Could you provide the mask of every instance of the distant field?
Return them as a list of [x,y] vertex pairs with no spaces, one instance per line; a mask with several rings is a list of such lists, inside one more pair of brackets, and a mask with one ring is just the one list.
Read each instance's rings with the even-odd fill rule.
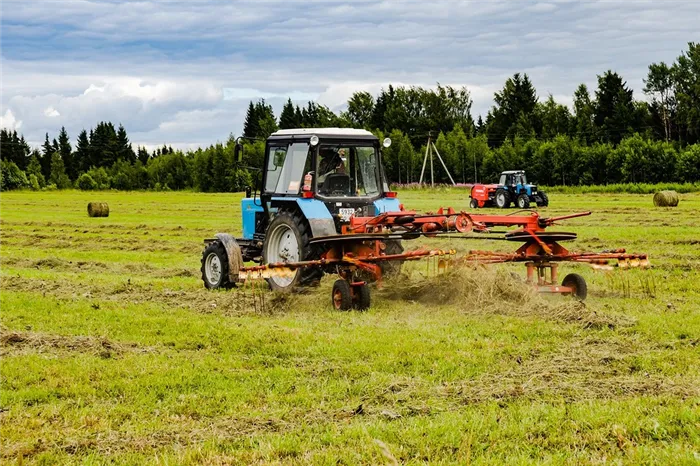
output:
[[[477,293],[455,276],[425,277],[436,292],[399,300],[390,290],[373,293],[373,306],[367,313],[330,311],[330,277],[308,294],[281,297],[249,287],[228,292],[204,291],[198,272],[203,239],[221,231],[240,234],[240,195],[184,193],[94,192],[2,192],[0,211],[1,320],[0,459],[2,464],[232,464],[424,464],[498,464],[561,463],[696,464],[700,463],[700,193],[682,194],[678,209],[654,209],[650,194],[552,194],[547,216],[592,209],[594,215],[569,221],[558,228],[580,234],[572,249],[597,250],[624,247],[631,252],[649,252],[652,270],[597,272],[581,266],[566,266],[562,274],[575,270],[589,282],[589,298],[584,306],[564,297],[534,297],[505,281],[511,271],[523,274],[524,266],[508,265],[472,274],[468,279],[488,282],[487,293]],[[399,192],[405,207],[432,211],[440,206],[467,207],[465,189]],[[474,248],[512,251],[513,243],[421,238],[404,246],[434,245],[456,247],[461,253]],[[110,218],[87,218],[86,205],[91,199],[110,203]],[[419,286],[427,264],[415,262],[403,287]],[[447,280],[455,280],[453,298],[445,294]],[[517,291],[499,293],[505,285]]]

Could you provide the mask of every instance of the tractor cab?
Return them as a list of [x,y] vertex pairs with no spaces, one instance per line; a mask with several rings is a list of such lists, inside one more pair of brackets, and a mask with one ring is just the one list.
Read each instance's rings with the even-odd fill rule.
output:
[[[395,193],[390,191],[381,160],[381,150],[392,143],[387,137],[382,143],[369,131],[345,128],[306,128],[281,130],[272,134],[266,141],[264,162],[259,196],[248,196],[241,200],[243,232],[242,237],[236,239],[242,254],[242,260],[263,263],[303,261],[317,259],[310,239],[341,234],[343,225],[349,224],[351,216],[373,217],[382,213],[400,211],[400,205]],[[305,285],[318,279],[317,270],[299,270],[291,277],[272,276],[268,281],[273,289],[285,290],[298,285]],[[385,245],[388,251],[394,253],[402,251],[400,242]]]
[[[351,215],[374,216],[382,212],[399,210],[399,203],[394,193],[389,190],[381,160],[381,145],[377,137],[365,130],[337,128],[279,130],[267,139],[260,199],[244,200],[244,209],[252,204],[262,214],[262,221],[247,225],[244,218],[244,236],[265,234],[266,220],[272,218],[278,210],[296,210],[301,212],[309,223],[314,236],[334,235],[340,233],[342,224],[348,223]],[[383,143],[387,148],[391,142],[387,138]]]
[[526,176],[524,171],[503,171],[499,181],[499,185],[514,189],[516,193],[525,193],[529,196],[531,193],[532,186],[528,185]]

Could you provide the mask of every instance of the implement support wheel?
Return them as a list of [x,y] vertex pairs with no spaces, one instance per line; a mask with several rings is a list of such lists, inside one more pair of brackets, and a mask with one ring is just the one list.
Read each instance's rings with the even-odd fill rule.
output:
[[335,280],[332,291],[332,302],[335,309],[341,311],[347,311],[352,309],[353,305],[353,300],[352,291],[349,282],[343,279]]
[[577,298],[582,301],[586,299],[587,295],[587,285],[584,278],[578,274],[573,273],[567,275],[562,282],[562,286],[564,286],[572,288],[572,292],[571,295]]
[[366,284],[357,285],[353,286],[354,298],[354,308],[360,311],[364,311],[369,309],[371,304],[370,287]]

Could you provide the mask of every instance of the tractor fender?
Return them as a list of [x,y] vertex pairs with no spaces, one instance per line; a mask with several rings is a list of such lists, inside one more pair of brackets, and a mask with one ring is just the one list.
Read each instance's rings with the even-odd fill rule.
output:
[[236,283],[240,281],[239,276],[239,272],[244,263],[241,250],[235,238],[229,234],[223,233],[218,233],[214,236],[221,242],[225,249],[228,257],[229,267],[229,278],[231,282]]
[[322,201],[315,199],[272,197],[272,203],[273,207],[280,207],[291,204],[295,204],[302,214],[305,220],[308,222],[311,229],[312,237],[332,236],[337,234],[334,220],[328,208]]
[[381,213],[392,212],[397,212],[401,211],[399,199],[395,198],[381,198],[374,201],[374,205],[376,209],[376,215],[380,215]]
[[326,205],[322,201],[315,199],[301,199],[297,198],[296,202],[303,215],[309,224],[313,237],[330,236],[337,234],[334,220]]

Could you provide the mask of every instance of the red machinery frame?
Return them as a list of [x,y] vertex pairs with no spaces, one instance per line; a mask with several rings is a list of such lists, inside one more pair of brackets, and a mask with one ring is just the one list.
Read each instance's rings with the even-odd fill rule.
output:
[[563,247],[559,242],[577,238],[575,233],[545,231],[549,227],[562,220],[586,216],[592,212],[583,212],[556,217],[544,218],[534,211],[527,215],[493,215],[458,212],[451,208],[440,208],[437,212],[422,214],[412,211],[387,212],[374,217],[351,217],[349,223],[342,226],[340,235],[313,238],[311,242],[323,251],[318,260],[290,263],[274,263],[249,267],[241,267],[239,271],[241,280],[256,274],[259,278],[274,273],[282,273],[304,267],[319,267],[330,273],[335,273],[350,284],[354,296],[358,287],[365,286],[366,282],[358,278],[360,271],[381,283],[382,270],[378,263],[385,261],[405,261],[434,256],[455,255],[455,250],[422,249],[389,255],[385,253],[386,241],[397,239],[413,239],[424,236],[431,237],[451,233],[490,233],[493,226],[518,227],[499,238],[523,243],[513,254],[490,251],[471,250],[462,260],[484,263],[525,262],[527,270],[527,281],[541,292],[577,295],[576,287],[558,283],[558,262],[574,262],[585,263],[599,268],[610,267],[609,261],[617,261],[620,267],[648,266],[647,254],[627,254],[624,249],[600,252],[574,253]]

